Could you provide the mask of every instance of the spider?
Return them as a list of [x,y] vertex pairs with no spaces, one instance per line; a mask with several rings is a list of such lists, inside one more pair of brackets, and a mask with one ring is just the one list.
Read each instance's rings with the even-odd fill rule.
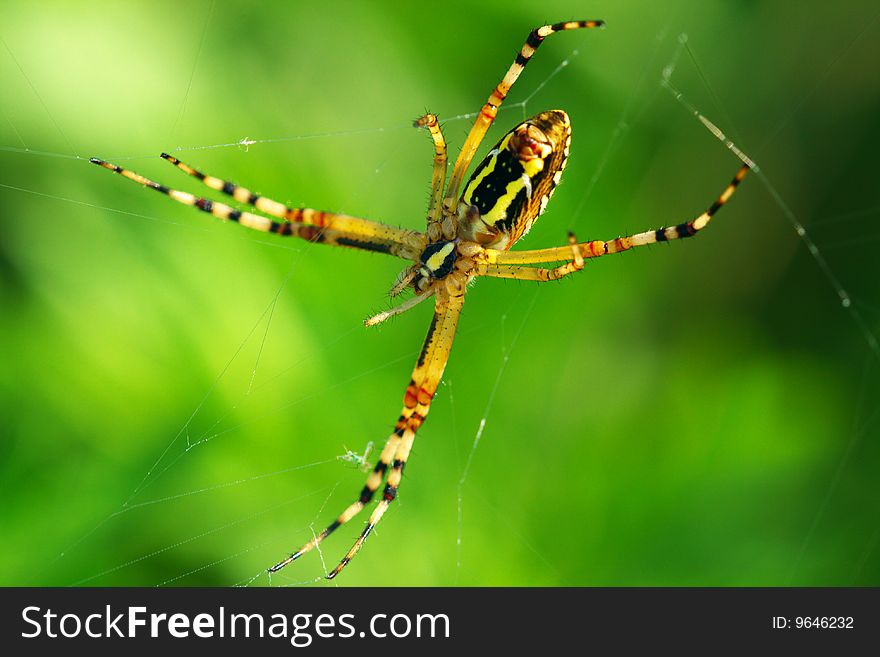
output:
[[204,174],[166,153],[160,156],[211,188],[274,219],[161,185],[140,175],[97,158],[90,161],[189,206],[255,230],[297,237],[313,242],[388,254],[410,262],[389,291],[393,298],[411,288],[413,296],[393,308],[364,320],[369,327],[410,309],[429,298],[434,298],[434,315],[404,395],[402,411],[358,497],[318,535],[268,570],[275,573],[315,547],[365,509],[384,482],[383,493],[356,542],[326,578],[334,579],[353,558],[396,497],[415,436],[426,417],[446,366],[468,285],[478,276],[543,282],[556,280],[582,269],[586,260],[649,244],[694,236],[708,225],[714,214],[728,201],[750,167],[745,163],[718,198],[697,218],[673,226],[609,240],[578,242],[571,232],[566,245],[535,250],[509,251],[544,211],[565,169],[570,150],[571,132],[569,116],[562,110],[544,111],[512,128],[488,153],[464,184],[465,174],[507,94],[544,40],[556,32],[605,26],[601,20],[563,22],[534,29],[480,111],[455,162],[447,185],[447,147],[436,115],[428,113],[414,123],[430,132],[434,149],[432,181],[425,233],[394,227],[361,218],[307,208],[292,208],[228,181]]

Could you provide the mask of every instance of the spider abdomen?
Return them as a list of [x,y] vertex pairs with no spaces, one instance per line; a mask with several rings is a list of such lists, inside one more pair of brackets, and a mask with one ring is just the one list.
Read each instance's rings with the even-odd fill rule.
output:
[[569,154],[571,130],[568,114],[561,110],[551,110],[539,114],[516,126],[501,139],[477,167],[466,184],[459,207],[460,237],[496,249],[507,249],[529,231],[536,218],[543,212],[556,186],[559,182]]

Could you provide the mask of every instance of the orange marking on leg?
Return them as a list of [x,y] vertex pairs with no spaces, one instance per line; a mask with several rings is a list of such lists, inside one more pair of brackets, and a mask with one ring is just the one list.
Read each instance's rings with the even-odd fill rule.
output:
[[587,244],[587,252],[588,257],[597,257],[605,254],[606,250],[606,243],[602,241],[592,241]]
[[423,423],[425,419],[423,415],[414,412],[412,416],[408,419],[408,427],[413,433],[417,432]]
[[430,404],[435,393],[431,391],[424,387],[419,389],[417,397],[418,403],[422,405],[428,405]]
[[408,409],[412,409],[416,407],[419,403],[418,398],[418,390],[415,385],[412,381],[408,386],[405,393],[404,400],[404,406]]
[[307,225],[304,225],[299,228],[299,236],[309,241],[313,241],[318,234],[319,234],[320,230],[315,227]]

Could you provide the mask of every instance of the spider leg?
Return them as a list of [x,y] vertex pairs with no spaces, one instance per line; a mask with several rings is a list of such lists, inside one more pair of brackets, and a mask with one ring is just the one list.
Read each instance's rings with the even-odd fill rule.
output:
[[435,291],[434,288],[429,288],[426,292],[413,296],[400,304],[386,311],[383,311],[367,318],[363,324],[368,327],[377,325],[392,317],[403,313],[434,295]]
[[427,236],[430,242],[437,242],[442,238],[451,239],[455,238],[455,224],[449,219],[444,226],[440,218],[441,204],[447,169],[447,147],[436,115],[428,113],[416,120],[413,126],[427,128],[431,136],[435,151],[433,166],[431,193],[427,217]]
[[403,293],[406,289],[415,279],[419,274],[421,264],[420,262],[407,268],[400,273],[388,293],[391,298],[396,297]]
[[352,558],[395,497],[405,463],[410,451],[416,432],[426,417],[447,361],[463,301],[463,294],[452,295],[444,288],[439,291],[435,304],[435,313],[405,394],[403,408],[393,431],[382,450],[379,460],[356,501],[350,505],[325,529],[290,556],[269,569],[270,572],[276,572],[320,544],[324,539],[359,513],[371,500],[378,489],[387,470],[391,468],[383,494],[383,500],[372,515],[368,524],[353,547],[328,577],[333,578]]
[[592,21],[571,21],[542,26],[532,31],[505,75],[495,88],[482,108],[456,160],[444,200],[444,204],[451,215],[455,214],[458,202],[459,190],[467,169],[484,137],[496,116],[498,109],[523,70],[545,38],[557,32],[583,28],[604,27],[604,22],[600,20]]
[[416,261],[426,242],[423,234],[389,226],[365,219],[304,208],[294,209],[251,192],[232,183],[202,174],[173,158],[163,155],[183,170],[198,178],[211,188],[226,193],[239,201],[244,202],[269,215],[286,220],[281,222],[271,220],[265,217],[236,209],[228,205],[164,186],[134,172],[96,158],[90,158],[91,162],[159,192],[182,204],[194,207],[221,219],[235,221],[254,230],[275,233],[284,236],[296,236],[314,242],[389,254]]
[[557,280],[563,277],[581,270],[584,266],[584,259],[576,239],[573,233],[569,233],[569,250],[570,262],[551,269],[541,268],[535,268],[523,265],[475,264],[475,274],[484,276],[541,282]]
[[[359,513],[372,499],[382,482],[386,471],[391,462],[401,440],[402,430],[396,428],[386,442],[378,461],[370,474],[357,500],[351,504],[332,522],[323,531],[286,558],[268,569],[268,572],[273,573],[278,571],[316,547],[328,536]],[[402,421],[398,420],[398,427]]]
[[[196,178],[210,188],[228,195],[240,202],[249,204],[268,215],[295,223],[299,223],[332,229],[339,232],[352,234],[352,241],[367,240],[361,244],[347,244],[344,237],[342,246],[353,246],[370,250],[388,252],[399,255],[393,247],[408,245],[417,250],[416,258],[424,246],[424,236],[416,232],[389,226],[365,219],[315,210],[310,208],[292,208],[234,183],[210,176],[184,163],[177,158],[163,152],[160,156],[189,175]],[[408,259],[413,259],[409,254],[401,256]]]
[[739,184],[751,168],[746,164],[741,167],[735,176],[721,194],[704,212],[694,219],[674,226],[640,233],[607,241],[600,240],[585,242],[567,246],[525,251],[505,251],[484,249],[482,255],[485,259],[483,263],[478,263],[477,269],[481,275],[509,278],[521,278],[527,280],[555,280],[552,278],[530,278],[531,274],[522,274],[518,269],[516,275],[512,274],[513,268],[491,267],[495,265],[521,265],[558,262],[570,259],[574,247],[584,259],[622,252],[632,248],[660,242],[687,238],[695,235],[707,226],[717,211],[730,199]]
[[328,580],[335,578],[357,553],[396,497],[404,469],[412,447],[416,433],[427,415],[449,357],[456,327],[464,299],[462,291],[454,295],[442,287],[438,292],[433,319],[404,398],[404,405],[396,430],[400,430],[400,441],[397,446],[382,498],[372,513],[366,526],[351,548],[336,567],[327,576]]

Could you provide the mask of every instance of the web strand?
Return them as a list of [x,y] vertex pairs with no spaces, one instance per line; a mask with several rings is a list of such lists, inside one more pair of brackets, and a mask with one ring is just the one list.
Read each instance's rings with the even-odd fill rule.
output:
[[[759,178],[786,219],[807,249],[835,292],[841,305],[850,315],[875,357],[880,358],[880,344],[858,309],[853,305],[849,294],[843,286],[803,224],[797,217],[759,166],[754,162],[710,120],[705,116],[672,84],[670,79],[675,67],[668,65],[664,70],[661,83],[681,106],[743,162],[751,167],[755,175]],[[686,35],[682,35],[681,39],[686,43]],[[695,66],[697,60],[693,58]]]
[[[45,112],[50,121],[66,143],[74,158],[81,159],[77,153],[72,143],[65,132],[50,111],[42,96],[39,92],[37,88],[26,73],[24,69],[4,39],[0,36],[0,42],[2,42],[5,49],[37,99]],[[19,134],[19,140],[23,142]],[[17,130],[14,131],[18,134]]]
[[215,8],[216,0],[212,0],[210,7],[207,13],[199,42],[184,95],[181,105],[170,131],[168,141],[172,142],[178,126],[184,114],[189,97],[199,60],[202,51],[208,34],[208,30]]
[[[172,505],[184,499],[205,496],[224,490],[243,486],[248,483],[271,478],[288,473],[336,463],[335,455],[325,459],[259,474],[232,478],[218,483],[167,494],[157,494],[151,499],[136,500],[146,492],[165,472],[178,467],[184,456],[193,450],[235,430],[279,413],[293,405],[326,397],[349,383],[368,377],[387,367],[392,367],[413,359],[415,352],[407,348],[399,350],[401,355],[378,367],[358,367],[344,380],[319,390],[310,390],[308,394],[299,396],[291,394],[288,402],[266,413],[251,417],[249,421],[228,426],[224,425],[235,410],[256,392],[277,381],[286,373],[301,366],[305,358],[287,366],[280,372],[268,377],[261,375],[257,380],[257,371],[263,361],[263,351],[270,337],[270,332],[275,330],[272,322],[279,296],[291,277],[293,266],[291,262],[291,267],[246,337],[232,355],[212,386],[198,404],[181,428],[121,507],[102,520],[97,526],[59,555],[59,559],[93,535],[97,530],[137,509],[166,505],[169,515],[176,512]],[[492,415],[499,386],[507,370],[509,359],[516,349],[521,334],[533,311],[539,290],[535,289],[522,319],[510,342],[505,334],[508,314],[513,312],[510,308],[501,318],[501,359],[481,417],[475,431],[464,465],[459,461],[457,469],[460,473],[457,490],[456,580],[461,569],[461,550],[463,529],[464,495],[474,487],[466,485],[478,473],[473,467],[482,439],[491,437]],[[869,346],[875,356],[880,356],[875,335],[861,313],[855,310],[856,305],[868,312],[880,312],[867,301],[852,297],[842,286],[835,273],[797,218],[761,170],[759,176],[776,204],[798,235],[837,294],[842,306],[846,308],[862,331]],[[649,100],[641,99],[641,90],[648,71],[652,70],[650,63],[645,66],[645,72],[635,86],[611,135],[574,216],[578,216],[591,198],[597,183],[604,174],[607,166],[619,149],[633,126],[644,116],[661,88],[656,86]],[[230,404],[230,410],[209,418],[213,420],[205,430],[191,432],[194,418],[203,413],[205,401],[215,394],[215,386],[226,374],[230,365],[242,357],[244,345],[258,340],[258,352],[253,367],[241,382],[247,384],[245,393],[239,392],[238,402]],[[313,140],[343,139],[347,140],[362,136],[380,136],[395,131],[411,130],[409,123],[403,121],[385,126],[254,139],[247,137],[237,139],[233,138],[223,143],[176,147],[171,152],[197,151],[216,149],[237,149],[246,154],[253,147]],[[90,583],[149,560],[162,557],[172,550],[195,542],[200,539],[239,527],[245,522],[261,517],[282,505],[278,505],[212,527],[150,552],[143,554],[79,580],[77,584]],[[670,62],[671,66],[662,86],[675,96],[679,102],[699,120],[701,124],[744,162],[747,155],[714,124],[697,111],[671,84],[669,80],[681,55],[686,52],[699,73],[702,80],[725,116],[724,107],[712,89],[693,51],[686,42],[679,42],[677,53]],[[22,146],[0,146],[0,150],[16,155],[45,157],[63,160],[86,160],[75,153],[75,149],[35,88],[13,55],[13,59],[52,123],[69,148],[69,153],[30,149],[9,117],[4,115],[15,136],[14,142]],[[10,190],[136,218],[185,227],[189,230],[210,231],[191,221],[169,221],[162,218],[94,204],[83,201],[0,183],[0,187]],[[227,554],[165,579],[158,586],[168,585],[228,562],[241,559],[247,554],[261,551],[269,545],[284,541],[286,546],[290,533],[285,526],[281,538],[256,542],[240,550],[230,550]],[[556,76],[564,73],[571,62],[579,53],[575,50],[558,64],[549,76],[544,77],[524,100],[501,107],[503,111],[521,111],[524,118],[527,114],[527,106],[547,85]],[[842,476],[843,469],[851,457],[854,442],[863,440],[876,420],[875,412],[853,433],[832,484],[835,488]],[[204,44],[209,20],[211,16],[209,12],[181,106],[171,130],[172,139],[184,114],[198,66],[198,60]],[[859,576],[876,548],[880,533],[875,531],[854,567],[853,578]],[[360,326],[354,326],[328,338],[320,347],[325,350],[336,348],[341,340],[359,330]],[[304,251],[301,247],[291,247],[281,243],[248,239],[252,242],[299,253]],[[540,551],[533,547],[525,535],[519,535],[520,540],[546,565],[553,566]],[[476,116],[476,111],[443,118],[444,123],[469,120]],[[298,531],[311,531],[336,487],[334,486],[315,515],[315,521]],[[261,570],[255,574],[239,581],[239,585],[248,586],[259,580],[266,571]],[[320,578],[294,582],[274,582],[268,580],[270,585],[309,585],[318,582]],[[155,157],[155,154],[141,155],[114,156],[110,159],[122,161]],[[669,25],[657,35],[657,41],[650,62],[656,57]],[[824,74],[825,77],[853,47],[855,40],[831,64]],[[828,502],[833,490],[829,490],[824,506],[819,509],[814,525],[818,525],[824,516]],[[310,498],[326,489],[321,489],[282,503],[289,504]],[[779,127],[778,132],[807,99],[809,94],[800,101]],[[455,431],[455,412],[451,384],[449,388],[450,403],[453,409],[453,435]],[[465,339],[469,332],[480,330],[481,327],[471,327],[461,333],[458,340]],[[327,445],[326,454],[335,454],[338,446],[335,442]],[[876,13],[873,20],[862,29],[856,40],[860,40],[877,17]],[[815,531],[815,526],[805,539],[804,553]],[[872,207],[852,214],[860,216],[874,212]],[[735,135],[737,144],[743,143],[734,128],[730,127],[731,134]],[[259,338],[256,333],[264,320],[266,325]],[[185,441],[185,448],[178,453],[174,453],[175,446],[179,447]],[[728,116],[724,122],[724,126],[733,126]],[[386,158],[376,171],[381,170],[390,158]],[[323,554],[319,554],[324,572]],[[823,244],[823,249],[831,248],[828,244]],[[12,54],[4,40],[4,47]],[[518,302],[511,307],[519,308]]]

